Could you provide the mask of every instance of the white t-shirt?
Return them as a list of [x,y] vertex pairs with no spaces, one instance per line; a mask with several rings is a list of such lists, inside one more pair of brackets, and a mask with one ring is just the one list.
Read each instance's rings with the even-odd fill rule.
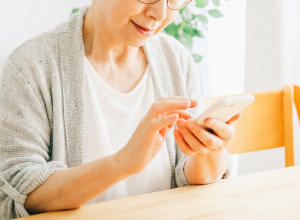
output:
[[[143,117],[145,117],[150,107],[154,101],[154,92],[152,78],[149,67],[145,72],[143,77],[136,87],[130,92],[126,94],[121,93],[113,89],[104,82],[97,74],[85,56],[86,90],[86,116],[85,155],[86,163],[111,155],[117,152],[127,144]],[[162,148],[156,156],[147,166],[143,171],[128,178],[116,184],[88,203],[88,204],[122,198],[163,190],[170,189],[171,173],[170,163],[166,144],[164,143]]]

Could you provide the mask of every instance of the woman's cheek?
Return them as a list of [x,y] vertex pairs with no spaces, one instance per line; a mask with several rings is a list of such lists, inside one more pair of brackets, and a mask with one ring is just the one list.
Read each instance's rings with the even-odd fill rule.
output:
[[156,30],[155,35],[161,32],[166,26],[162,26]]
[[175,20],[179,12],[180,11],[176,11],[172,10],[172,11],[168,13],[166,18],[162,25],[161,26],[158,30],[158,32],[159,32],[165,28]]
[[160,32],[170,24],[174,21],[178,13],[176,13],[176,16],[172,16],[172,19],[166,19],[163,23],[157,30],[155,34],[156,34]]

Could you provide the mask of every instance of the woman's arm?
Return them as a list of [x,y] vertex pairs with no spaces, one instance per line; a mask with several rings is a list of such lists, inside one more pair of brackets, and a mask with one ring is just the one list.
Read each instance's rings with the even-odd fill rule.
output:
[[112,155],[92,162],[68,169],[60,170],[51,175],[42,185],[28,195],[24,207],[31,214],[36,214],[50,211],[72,209],[79,207],[94,198],[102,192],[118,182],[130,176],[128,172],[124,170],[122,166],[117,160],[116,155]]
[[29,194],[25,202],[25,207],[30,214],[34,214],[53,211],[77,208],[94,198],[118,182],[136,173],[141,172],[160,150],[167,134],[179,117],[187,119],[192,115],[180,110],[183,110],[196,105],[196,101],[191,101],[186,98],[178,97],[172,98],[164,98],[153,104],[145,118],[140,123],[134,134],[125,147],[115,154],[92,162],[68,169],[58,171],[53,174],[39,187]]

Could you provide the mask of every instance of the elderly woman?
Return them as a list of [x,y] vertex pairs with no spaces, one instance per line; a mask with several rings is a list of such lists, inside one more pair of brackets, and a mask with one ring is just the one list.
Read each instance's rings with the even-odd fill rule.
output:
[[82,8],[65,23],[28,41],[13,52],[5,64],[0,81],[0,219],[7,219],[58,210],[74,209],[85,204],[104,201],[195,184],[209,184],[229,176],[231,169],[230,157],[225,148],[234,136],[234,121],[238,120],[238,115],[226,123],[213,119],[208,119],[205,124],[215,132],[210,133],[198,125],[193,119],[205,109],[200,93],[193,60],[188,51],[172,37],[159,33],[174,20],[179,10],[186,6],[191,0],[94,0],[91,6]]

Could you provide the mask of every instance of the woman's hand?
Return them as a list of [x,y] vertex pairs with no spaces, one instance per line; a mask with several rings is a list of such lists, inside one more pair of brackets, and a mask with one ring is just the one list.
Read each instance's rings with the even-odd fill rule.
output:
[[168,98],[161,98],[158,102],[154,102],[147,114],[142,120],[126,146],[116,153],[117,160],[127,172],[131,175],[142,171],[147,165],[155,156],[160,150],[169,131],[179,118],[185,120],[193,118],[193,116],[185,111],[186,109],[195,107],[197,104],[197,100],[193,100],[183,97],[172,97]]
[[239,119],[241,114],[239,113],[231,119],[226,123],[216,119],[210,118],[205,121],[206,126],[214,132],[210,132],[201,127],[195,120],[191,119],[186,120],[182,119],[177,120],[177,124],[178,128],[174,130],[175,137],[178,145],[184,154],[195,157],[207,156],[215,153],[225,148],[233,138],[235,134],[235,127],[234,123]]
[[220,180],[226,172],[226,163],[224,157],[224,150],[225,148],[233,138],[235,133],[235,129],[234,122],[240,117],[240,113],[226,123],[215,119],[210,118],[205,121],[207,127],[211,129],[212,133],[207,131],[200,126],[195,120],[189,119],[188,120],[180,119],[177,121],[178,128],[174,131],[176,140],[183,153],[190,156],[187,160],[184,169],[185,176],[190,184],[195,184],[195,185],[212,183]]

